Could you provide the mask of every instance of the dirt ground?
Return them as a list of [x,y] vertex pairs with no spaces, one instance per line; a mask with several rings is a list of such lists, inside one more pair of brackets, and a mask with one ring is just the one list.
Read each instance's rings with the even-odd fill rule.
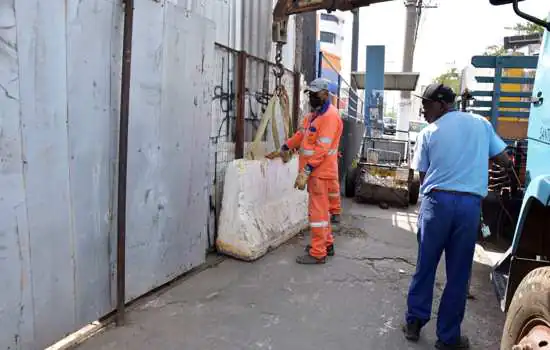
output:
[[[436,340],[433,320],[424,329],[419,343],[413,345],[404,340],[400,327],[405,310],[407,288],[415,267],[416,251],[416,208],[404,211],[360,205],[346,201],[344,220],[336,237],[336,254],[326,265],[302,266],[294,263],[295,256],[302,253],[307,237],[297,237],[254,263],[239,262],[228,258],[221,263],[134,304],[128,313],[126,326],[109,328],[81,345],[78,350],[98,349],[137,350],[164,349],[207,350],[222,349],[317,350],[432,349]],[[498,349],[504,317],[498,306],[489,278],[490,260],[481,248],[477,250],[471,289],[475,299],[469,300],[462,332],[470,337],[473,349]],[[433,312],[433,319],[437,316],[438,301],[445,283],[443,262],[439,269]]]

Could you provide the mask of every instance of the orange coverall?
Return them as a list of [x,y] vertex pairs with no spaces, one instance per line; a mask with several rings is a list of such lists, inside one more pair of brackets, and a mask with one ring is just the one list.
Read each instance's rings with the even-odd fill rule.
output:
[[328,192],[329,200],[329,213],[332,215],[340,215],[341,213],[341,203],[339,178],[331,180],[331,181],[329,185],[329,194]]
[[[299,159],[299,169],[302,170],[307,165],[313,166],[313,170],[309,177],[307,187],[309,195],[309,204],[308,211],[311,234],[311,248],[309,254],[314,257],[321,258],[327,255],[326,248],[334,243],[330,221],[330,200],[329,193],[333,193],[334,183],[338,184],[338,152],[340,139],[343,129],[343,123],[336,107],[327,102],[319,113],[310,113],[304,119],[302,127],[285,143],[290,150],[300,148]],[[339,195],[339,187],[337,190]]]

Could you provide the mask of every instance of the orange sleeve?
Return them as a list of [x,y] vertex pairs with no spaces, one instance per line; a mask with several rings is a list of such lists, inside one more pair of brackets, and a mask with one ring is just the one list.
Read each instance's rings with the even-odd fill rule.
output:
[[324,160],[334,141],[337,136],[339,128],[339,123],[338,119],[332,115],[328,115],[328,116],[320,120],[318,127],[318,133],[316,143],[314,149],[314,154],[308,159],[308,163],[311,167],[315,168],[320,165],[323,160]]
[[290,150],[299,148],[303,139],[305,131],[305,127],[309,118],[308,114],[304,119],[303,124],[294,135],[287,140],[285,143]]

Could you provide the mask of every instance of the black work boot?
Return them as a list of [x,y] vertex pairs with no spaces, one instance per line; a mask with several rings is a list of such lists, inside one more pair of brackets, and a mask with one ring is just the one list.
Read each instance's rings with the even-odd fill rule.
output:
[[321,264],[325,264],[326,262],[326,257],[318,258],[312,256],[308,254],[304,254],[306,255],[298,256],[295,261],[299,264],[310,265]]
[[[328,246],[327,245],[326,251],[327,249],[327,256],[334,256],[335,252],[334,249],[334,245],[332,244]],[[311,249],[311,245],[307,245],[305,248],[305,251],[309,253],[310,249]]]
[[465,349],[469,349],[470,347],[469,339],[465,336],[461,336],[457,342],[453,344],[447,344],[439,340],[435,343],[435,348],[442,350],[452,350]]
[[340,224],[341,221],[340,214],[333,214],[331,217],[331,223],[334,224]]
[[407,340],[415,342],[419,340],[421,328],[422,328],[421,323],[419,320],[415,320],[415,321],[408,323],[403,326],[403,332],[405,333],[405,337]]

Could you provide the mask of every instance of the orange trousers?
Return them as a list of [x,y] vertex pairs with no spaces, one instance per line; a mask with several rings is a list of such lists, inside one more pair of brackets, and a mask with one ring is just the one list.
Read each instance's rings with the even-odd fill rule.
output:
[[340,186],[339,181],[338,179],[334,179],[332,180],[328,180],[329,182],[328,192],[329,202],[329,211],[331,215],[340,215],[341,213],[341,207]]
[[329,189],[331,180],[321,179],[314,177],[310,177],[308,181],[309,205],[308,212],[310,228],[311,244],[311,248],[309,254],[314,257],[319,258],[325,257],[328,254],[326,248],[334,242],[330,223],[329,204]]

